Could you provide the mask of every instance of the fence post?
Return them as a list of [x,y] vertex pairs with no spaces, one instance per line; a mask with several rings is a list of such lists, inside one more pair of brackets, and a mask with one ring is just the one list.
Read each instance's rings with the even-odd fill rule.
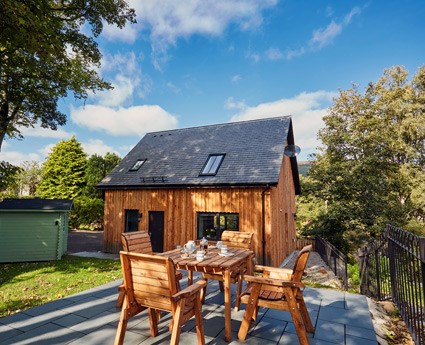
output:
[[[425,305],[425,237],[419,237],[419,245],[420,255],[421,265],[422,281],[423,299],[424,297],[423,302]],[[424,339],[422,340],[425,340],[425,335],[423,335]]]
[[358,256],[360,263],[360,270],[359,275],[360,273],[360,293],[367,295],[367,293],[364,289],[365,284],[364,280],[366,276],[365,271],[367,267],[367,262],[368,258],[367,251],[367,247],[362,247],[364,248],[359,248],[358,252]]

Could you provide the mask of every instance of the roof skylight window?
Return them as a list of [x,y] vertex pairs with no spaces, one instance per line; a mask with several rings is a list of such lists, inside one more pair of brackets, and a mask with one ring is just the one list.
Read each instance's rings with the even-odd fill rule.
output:
[[128,170],[131,171],[138,171],[143,164],[145,163],[146,159],[141,159],[143,160],[137,160],[137,162]]
[[216,175],[221,164],[224,158],[225,154],[211,154],[208,158],[208,159],[203,168],[201,171],[200,175],[207,176],[212,176]]

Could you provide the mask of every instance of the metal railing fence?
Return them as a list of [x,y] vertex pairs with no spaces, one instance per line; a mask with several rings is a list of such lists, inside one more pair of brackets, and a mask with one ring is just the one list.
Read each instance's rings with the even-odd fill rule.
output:
[[332,270],[336,276],[342,280],[344,289],[348,289],[348,284],[347,261],[347,256],[340,251],[333,245],[329,242],[319,236],[316,236],[315,243],[315,251],[320,255],[323,260]]
[[425,344],[425,330],[424,309],[425,293],[424,289],[425,283],[425,237],[420,237],[393,226],[388,225],[382,236],[366,247],[362,248],[359,255],[360,261],[360,269],[361,293],[378,300],[392,299],[409,329],[415,344]]

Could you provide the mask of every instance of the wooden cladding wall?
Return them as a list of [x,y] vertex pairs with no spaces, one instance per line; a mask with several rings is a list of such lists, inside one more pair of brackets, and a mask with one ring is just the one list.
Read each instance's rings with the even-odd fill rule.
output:
[[295,214],[295,191],[291,168],[290,158],[285,156],[283,160],[277,187],[271,189],[270,207],[271,213],[270,228],[266,228],[266,239],[268,246],[266,264],[275,267],[279,266],[287,256],[295,250],[296,242],[296,224],[294,216]]
[[261,251],[261,241],[259,237],[261,233],[261,193],[264,188],[235,188],[231,189],[213,188],[206,189],[161,189],[139,190],[109,190],[105,192],[104,243],[104,251],[114,253],[120,251],[120,236],[124,229],[125,209],[137,209],[143,214],[139,224],[139,230],[148,230],[148,211],[164,211],[164,251],[169,250],[192,239],[196,238],[196,212],[232,212],[239,213],[239,231],[255,232],[254,239],[255,252]]
[[[136,209],[143,214],[139,224],[139,230],[148,230],[148,211],[164,211],[164,251],[172,249],[177,245],[196,238],[197,221],[196,216],[197,212],[227,212],[239,214],[239,231],[254,233],[253,242],[253,248],[256,254],[257,262],[261,262],[262,254],[262,194],[265,188],[204,188],[127,190],[106,190],[105,195],[104,240],[103,251],[117,253],[121,248],[120,236],[124,229],[125,209]],[[282,165],[289,177],[281,176],[283,184],[279,183],[279,187],[270,187],[264,194],[266,247],[265,256],[267,264],[278,266],[295,247],[295,224],[292,213],[295,212],[295,199],[293,183],[291,176],[289,160]]]

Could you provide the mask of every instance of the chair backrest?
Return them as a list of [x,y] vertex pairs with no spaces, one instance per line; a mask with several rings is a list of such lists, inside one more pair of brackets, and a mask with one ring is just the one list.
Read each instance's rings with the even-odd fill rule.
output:
[[303,247],[301,251],[298,254],[296,258],[292,274],[291,280],[294,281],[301,282],[308,260],[310,253],[312,249],[312,245],[308,245],[304,247]]
[[232,231],[227,230],[222,232],[221,239],[223,243],[224,244],[229,246],[236,247],[246,249],[251,249],[252,239],[254,234],[250,232],[246,232]]
[[129,232],[121,234],[122,245],[124,251],[140,253],[145,254],[153,254],[153,252],[149,234],[145,231],[137,231],[135,232]]
[[145,307],[169,311],[173,311],[171,296],[178,292],[175,277],[176,275],[174,263],[170,258],[157,255],[142,254],[120,251],[120,257],[123,270],[125,291],[130,303],[136,303]]

